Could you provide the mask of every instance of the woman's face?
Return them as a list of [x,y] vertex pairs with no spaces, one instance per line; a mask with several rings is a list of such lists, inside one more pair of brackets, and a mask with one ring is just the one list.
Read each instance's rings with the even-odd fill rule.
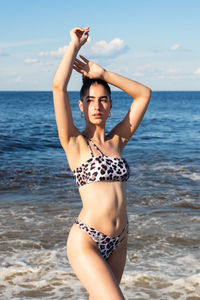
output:
[[108,118],[112,104],[110,97],[103,85],[99,84],[95,85],[91,85],[86,94],[83,98],[83,101],[80,101],[79,104],[81,111],[83,111],[86,121],[88,121],[93,124],[99,125],[101,124],[105,124],[107,118]]

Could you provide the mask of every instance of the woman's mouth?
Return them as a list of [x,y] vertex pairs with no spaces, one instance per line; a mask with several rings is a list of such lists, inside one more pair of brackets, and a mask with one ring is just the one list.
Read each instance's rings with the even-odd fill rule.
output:
[[93,114],[93,117],[97,118],[101,118],[102,114],[100,113],[95,113],[97,114]]

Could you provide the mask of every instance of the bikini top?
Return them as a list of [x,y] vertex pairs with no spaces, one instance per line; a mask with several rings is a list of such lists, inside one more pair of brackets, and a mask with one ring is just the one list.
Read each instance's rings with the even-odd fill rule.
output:
[[[73,171],[74,177],[75,175],[77,185],[80,187],[84,185],[92,182],[105,181],[127,181],[129,177],[129,167],[125,159],[121,158],[115,158],[108,156],[104,155],[101,151],[92,140],[84,136],[86,139],[92,157],[86,161],[79,167],[78,167]],[[96,148],[100,155],[101,156],[94,156],[94,155],[89,142]]]

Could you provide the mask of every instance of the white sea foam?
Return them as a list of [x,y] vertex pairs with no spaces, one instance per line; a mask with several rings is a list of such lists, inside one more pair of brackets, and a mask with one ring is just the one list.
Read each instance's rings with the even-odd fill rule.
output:
[[[33,299],[42,299],[46,298],[51,299],[65,299],[72,298],[74,294],[74,299],[84,299],[83,295],[87,296],[87,293],[83,289],[79,281],[75,277],[67,261],[65,254],[65,247],[54,250],[44,250],[21,251],[20,253],[16,253],[6,258],[1,267],[0,278],[0,285],[1,287],[0,298],[5,299],[27,299],[29,296]],[[24,260],[20,260],[22,256]]]
[[179,164],[165,163],[156,163],[152,169],[155,171],[159,171],[162,172],[178,174],[183,177],[188,178],[194,181],[199,181],[200,179],[200,173],[194,172],[191,169],[190,171],[190,166],[186,165]]
[[184,173],[183,171],[182,175],[181,173],[182,177],[188,178],[194,181],[200,181],[200,174],[195,172],[191,172],[187,171],[187,172]]
[[[0,279],[1,292],[0,293],[0,298],[5,299],[26,299],[30,297],[33,299],[87,299],[87,294],[71,269],[67,261],[65,253],[65,246],[55,249],[24,250],[4,256],[4,261],[1,266]],[[151,249],[148,257],[143,250],[135,254],[133,250],[129,249],[126,269],[123,276],[121,285],[126,299],[185,299],[188,297],[195,297],[199,295],[200,291],[200,266],[198,270],[200,256],[189,254],[183,254],[178,256],[162,255],[157,257],[153,255],[152,251],[156,254],[156,250]],[[134,263],[129,260],[130,255],[135,255],[135,259]]]
[[[193,275],[184,277],[176,278],[170,277],[162,273],[156,273],[149,271],[138,272],[133,270],[134,271],[125,272],[122,279],[122,288],[127,299],[164,299],[162,300],[178,299],[183,300],[188,299],[194,299],[189,297],[200,297],[200,273]],[[195,299],[199,298],[194,298]]]
[[[58,206],[52,207],[46,205],[20,208],[16,205],[9,209],[1,209],[1,229],[4,235],[0,242],[0,246],[5,250],[0,253],[0,299],[4,300],[11,299],[67,299],[78,300],[88,299],[88,295],[72,271],[66,258],[65,248],[66,230],[72,224],[74,212],[64,210]],[[168,210],[162,207],[145,209],[141,207],[133,213],[129,213],[130,228],[129,233],[129,244],[126,269],[122,281],[122,289],[127,300],[138,299],[179,299],[184,300],[190,297],[197,297],[199,292],[200,256],[198,249],[199,219],[198,215],[190,214],[188,210],[183,212]]]

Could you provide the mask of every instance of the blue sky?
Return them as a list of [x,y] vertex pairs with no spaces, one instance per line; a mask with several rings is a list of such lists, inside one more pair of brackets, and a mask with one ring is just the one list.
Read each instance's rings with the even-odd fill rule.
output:
[[[200,90],[200,0],[120,0],[103,0],[99,1],[91,0],[53,0],[7,0],[0,3],[0,90],[51,90],[53,76],[69,41],[69,32],[74,26],[90,27],[90,40],[80,52],[88,58],[100,64],[105,68],[143,83],[155,90]],[[69,86],[69,90],[79,90],[81,83],[80,75],[73,72]]]

